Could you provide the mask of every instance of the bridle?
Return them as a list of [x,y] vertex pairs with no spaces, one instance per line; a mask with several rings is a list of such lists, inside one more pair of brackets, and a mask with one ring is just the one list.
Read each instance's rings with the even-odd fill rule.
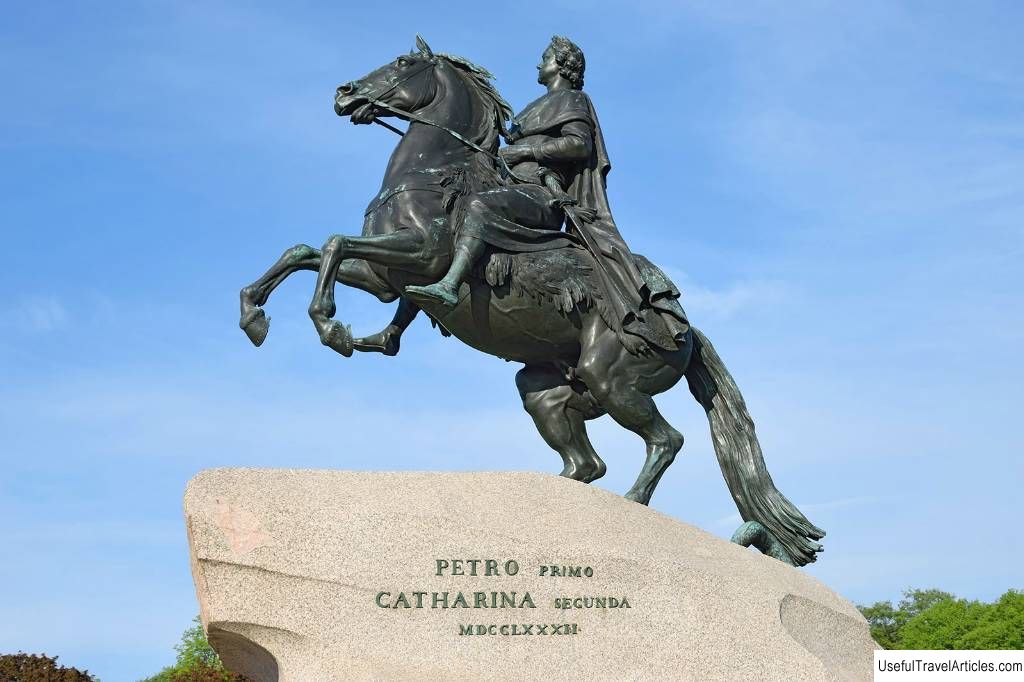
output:
[[[405,82],[422,73],[437,66],[437,57],[425,60],[422,67],[407,74],[383,92],[372,96],[361,95],[364,100],[378,108],[386,110],[402,118],[436,128],[445,132],[457,140],[475,151],[486,155],[497,162],[502,173],[511,178],[522,182],[526,182],[514,173],[508,165],[504,158],[487,150],[450,128],[424,118],[412,112],[406,111],[383,101],[381,98],[387,96]],[[374,117],[373,121],[394,132],[400,136],[405,136],[402,131]]]

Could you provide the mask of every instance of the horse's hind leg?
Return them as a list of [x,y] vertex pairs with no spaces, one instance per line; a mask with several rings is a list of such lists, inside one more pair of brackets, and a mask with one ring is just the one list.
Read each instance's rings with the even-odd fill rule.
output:
[[585,392],[577,381],[575,387],[555,367],[548,365],[528,365],[516,374],[516,383],[525,409],[531,416],[544,440],[562,456],[564,464],[562,476],[589,483],[604,475],[606,466],[594,449],[586,432],[585,420],[600,416],[603,412]]
[[652,396],[673,386],[683,376],[680,372],[666,363],[658,353],[645,356],[631,355],[612,332],[599,320],[595,320],[584,334],[582,354],[576,372],[597,401],[616,422],[642,437],[646,444],[647,454],[644,465],[636,481],[624,497],[643,504],[648,504],[660,479],[683,445],[683,436],[670,425],[659,412]]

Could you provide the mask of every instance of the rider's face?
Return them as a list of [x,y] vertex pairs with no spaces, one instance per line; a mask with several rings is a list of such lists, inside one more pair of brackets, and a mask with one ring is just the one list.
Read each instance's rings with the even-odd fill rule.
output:
[[538,81],[540,84],[547,85],[554,81],[559,76],[559,68],[555,56],[554,50],[549,47],[543,54],[540,62],[537,67],[538,71]]

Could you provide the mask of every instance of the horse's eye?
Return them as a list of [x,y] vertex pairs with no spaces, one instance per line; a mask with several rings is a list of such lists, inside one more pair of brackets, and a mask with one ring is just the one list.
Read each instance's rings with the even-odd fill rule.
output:
[[404,57],[399,57],[396,61],[397,65],[403,67],[408,66],[411,64],[410,60],[409,60]]

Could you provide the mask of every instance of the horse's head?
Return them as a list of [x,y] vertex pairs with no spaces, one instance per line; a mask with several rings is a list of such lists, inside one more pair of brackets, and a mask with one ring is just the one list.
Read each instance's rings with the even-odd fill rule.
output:
[[431,117],[435,124],[447,126],[493,152],[497,150],[497,136],[504,132],[504,122],[511,118],[511,108],[491,83],[493,76],[485,69],[461,57],[449,54],[435,54],[421,37],[416,37],[417,52],[402,55],[361,78],[338,87],[335,99],[335,111],[340,116],[349,116],[354,123],[368,123],[376,117],[401,116],[401,112],[414,113],[434,104],[445,102]]
[[398,56],[395,60],[376,69],[360,79],[343,84],[337,88],[334,109],[339,116],[350,116],[353,123],[367,123],[375,116],[395,115],[379,104],[384,104],[402,111],[414,112],[430,103],[436,95],[437,81],[433,73],[438,64],[438,58],[422,38],[418,36],[416,40],[418,51]]

